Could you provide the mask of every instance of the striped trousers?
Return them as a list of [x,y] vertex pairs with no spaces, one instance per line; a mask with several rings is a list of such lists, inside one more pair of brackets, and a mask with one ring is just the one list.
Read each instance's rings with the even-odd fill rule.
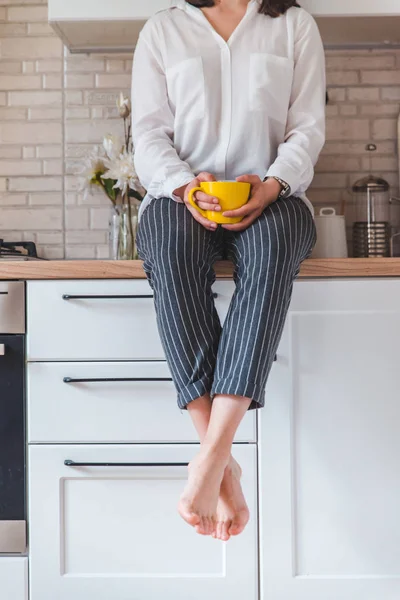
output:
[[[230,232],[220,227],[215,231],[208,231],[193,218],[185,205],[168,198],[153,199],[141,215],[137,239],[139,256],[144,262],[144,269],[153,290],[159,333],[177,391],[179,408],[184,409],[192,401],[208,393],[212,398],[217,394],[236,395],[251,398],[251,408],[263,407],[267,380],[278,347],[291,299],[293,284],[299,272],[301,262],[311,254],[316,238],[314,221],[310,211],[301,199],[293,197],[272,203],[249,228],[242,232]],[[215,278],[213,263],[224,255],[234,262],[235,291],[222,329],[214,303],[212,288]]]

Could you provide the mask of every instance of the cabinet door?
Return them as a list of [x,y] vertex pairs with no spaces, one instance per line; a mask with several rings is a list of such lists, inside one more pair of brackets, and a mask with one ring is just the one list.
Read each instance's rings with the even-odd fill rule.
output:
[[28,600],[28,558],[12,557],[0,557],[0,594],[1,600]]
[[[30,600],[111,600],[150,600],[183,598],[187,600],[220,600],[225,597],[234,600],[254,600],[258,599],[256,492],[256,449],[254,445],[235,446],[234,454],[244,468],[244,488],[252,514],[252,519],[243,535],[225,544],[211,538],[200,536],[178,516],[176,506],[186,480],[186,467],[172,465],[191,461],[199,446],[59,446],[30,446]],[[81,463],[107,463],[108,466],[64,466],[66,458]]]
[[400,501],[399,436],[400,411],[399,394],[400,383],[398,334],[400,330],[400,281],[359,281],[297,282],[286,328],[267,390],[266,410],[260,412],[260,459],[262,600],[397,600],[400,596],[400,523],[398,509]]

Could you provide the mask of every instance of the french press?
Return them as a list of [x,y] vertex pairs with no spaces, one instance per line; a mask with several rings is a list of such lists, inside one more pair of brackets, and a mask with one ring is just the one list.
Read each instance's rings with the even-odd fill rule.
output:
[[391,254],[390,195],[390,187],[387,181],[381,178],[370,175],[361,179],[354,184],[352,190],[355,202],[355,221],[353,225],[353,249],[354,257],[362,257],[366,258],[381,257],[389,257]]

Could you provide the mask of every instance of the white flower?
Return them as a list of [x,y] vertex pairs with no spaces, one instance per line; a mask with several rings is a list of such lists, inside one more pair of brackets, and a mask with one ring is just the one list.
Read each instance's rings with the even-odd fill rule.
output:
[[103,147],[105,151],[107,156],[111,161],[116,160],[119,155],[123,151],[124,145],[120,138],[116,136],[109,134],[104,137],[103,143]]
[[124,97],[124,96],[122,92],[120,92],[119,96],[117,99],[117,105],[119,112],[120,116],[125,119],[129,118],[129,117],[131,113],[131,103],[129,99],[130,98]]
[[96,146],[84,160],[82,170],[77,174],[83,177],[83,182],[80,191],[84,191],[85,199],[90,191],[91,194],[94,185],[98,185],[98,179],[106,170],[105,159],[100,154],[100,148]]
[[105,165],[108,170],[102,176],[103,179],[111,179],[116,180],[116,184],[114,185],[114,189],[119,189],[124,197],[126,195],[129,189],[141,191],[141,187],[134,166],[134,158],[133,154],[127,152],[126,148],[124,148],[123,152],[116,158],[112,160],[106,160]]

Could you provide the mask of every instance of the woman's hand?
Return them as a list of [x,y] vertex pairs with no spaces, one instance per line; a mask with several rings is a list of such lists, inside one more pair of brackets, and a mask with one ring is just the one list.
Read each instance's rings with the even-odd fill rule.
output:
[[261,215],[265,208],[277,200],[282,188],[278,181],[271,178],[264,182],[256,175],[245,175],[237,178],[237,182],[245,182],[250,183],[252,187],[250,199],[246,205],[236,210],[224,212],[223,215],[227,217],[244,217],[240,223],[234,224],[223,224],[222,227],[228,230],[236,232],[242,231],[246,229]]
[[[216,181],[215,177],[211,174],[207,172],[202,172],[186,186],[174,191],[174,194],[181,198],[185,203],[187,208],[193,216],[195,220],[202,224],[207,229],[214,231],[217,229],[217,224],[207,219],[188,202],[188,195],[191,189],[196,187],[200,187],[201,182],[211,182]],[[218,199],[208,195],[206,193],[198,191],[195,195],[196,202],[199,207],[204,210],[219,211],[221,210]]]

